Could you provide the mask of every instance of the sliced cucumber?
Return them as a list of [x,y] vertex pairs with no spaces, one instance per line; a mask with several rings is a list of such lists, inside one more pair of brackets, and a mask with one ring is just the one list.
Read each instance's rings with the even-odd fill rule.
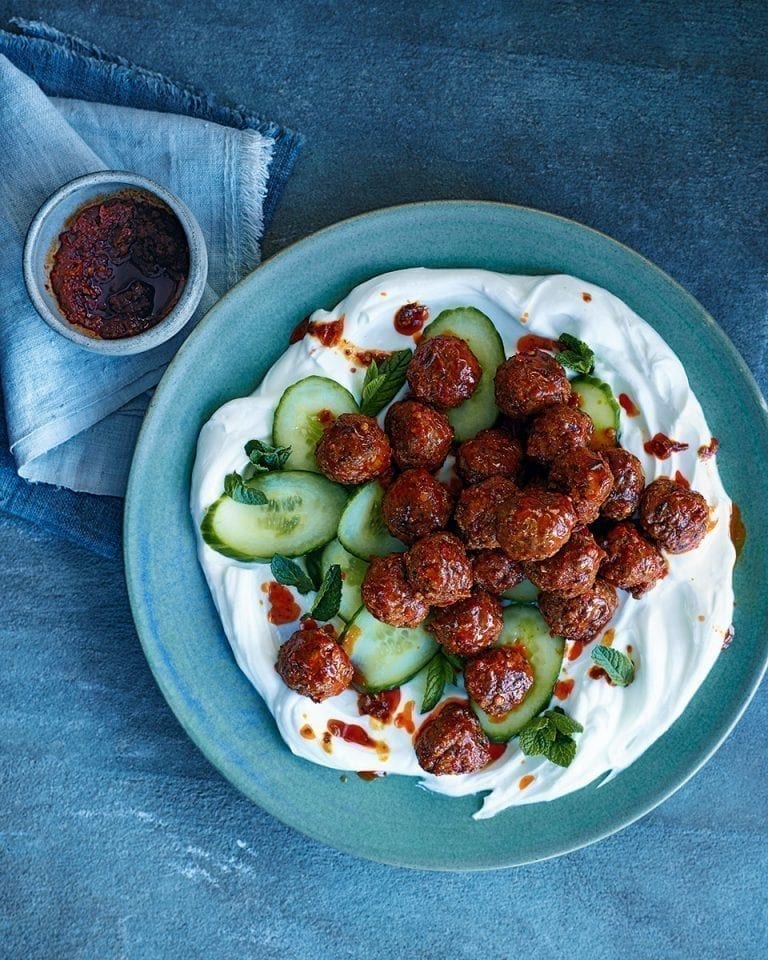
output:
[[342,413],[359,413],[358,405],[350,392],[333,380],[324,377],[310,376],[299,381],[284,391],[275,412],[273,423],[273,445],[283,447],[290,446],[292,451],[287,463],[288,469],[318,472],[315,456],[315,448],[326,427]]
[[472,307],[461,307],[442,311],[435,320],[424,329],[424,340],[439,335],[452,335],[465,340],[482,367],[482,377],[473,395],[459,406],[447,412],[447,416],[454,429],[456,440],[461,442],[472,437],[477,433],[493,425],[499,414],[494,395],[494,378],[497,368],[505,359],[502,341],[492,321],[480,311]]
[[320,560],[322,575],[326,574],[331,565],[338,564],[342,572],[342,593],[339,614],[346,621],[351,620],[362,605],[361,585],[368,567],[367,562],[349,553],[338,540],[334,539],[330,541],[324,549]]
[[205,542],[216,551],[228,557],[243,561],[270,562],[275,552],[290,557],[301,556],[326,544],[333,538],[347,498],[345,489],[320,475],[308,472],[286,470],[257,475],[247,482],[247,486],[262,491],[267,498],[265,505],[245,505],[223,495],[209,507],[201,522],[201,533]]
[[582,374],[571,381],[571,388],[580,397],[579,408],[593,420],[594,432],[589,446],[593,449],[603,449],[617,446],[620,428],[620,407],[609,385],[600,379]]
[[381,504],[384,494],[384,488],[376,481],[371,481],[358,489],[348,502],[339,522],[337,537],[344,548],[359,559],[368,560],[373,556],[380,556],[394,552],[401,552],[406,549],[406,545],[391,535],[385,525],[381,509]]
[[355,671],[353,683],[357,689],[367,692],[375,692],[396,687],[414,677],[434,655],[438,646],[431,634],[422,626],[414,628],[397,628],[378,620],[363,606],[348,625],[342,637],[342,644],[351,661]]
[[515,605],[506,608],[504,612],[504,628],[495,646],[521,645],[533,669],[534,682],[521,704],[499,721],[493,720],[474,702],[470,702],[484,730],[492,741],[505,742],[515,735],[549,703],[563,661],[564,641],[561,637],[553,637],[539,611],[534,607]]
[[526,579],[513,587],[505,591],[500,595],[504,598],[520,604],[532,604],[537,602],[540,591],[530,580]]

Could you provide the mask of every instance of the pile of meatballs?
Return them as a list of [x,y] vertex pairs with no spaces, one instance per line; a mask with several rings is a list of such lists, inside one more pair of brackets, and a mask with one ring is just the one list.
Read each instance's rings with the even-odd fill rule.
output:
[[[497,424],[455,447],[453,430],[445,412],[470,398],[479,385],[483,369],[463,338],[438,335],[419,344],[406,372],[411,396],[390,406],[382,430],[375,419],[359,414],[342,414],[327,428],[315,451],[320,471],[336,483],[354,485],[377,479],[384,485],[382,516],[391,534],[409,546],[405,552],[372,558],[362,586],[362,601],[375,618],[397,627],[414,627],[424,622],[444,651],[464,659],[464,682],[468,695],[493,718],[501,718],[523,701],[533,683],[533,671],[521,646],[494,647],[503,627],[501,594],[527,578],[541,591],[537,604],[552,634],[574,641],[590,641],[608,624],[617,606],[617,588],[639,598],[668,573],[664,551],[675,554],[695,549],[707,532],[710,511],[703,495],[665,477],[646,485],[640,460],[620,446],[592,450],[593,422],[581,409],[561,363],[542,350],[513,354],[497,368],[494,381],[496,403],[501,414]],[[415,737],[415,749],[421,768],[438,775],[473,772],[491,762],[490,744],[469,704],[452,700],[436,710]],[[319,701],[338,693],[352,682],[353,670],[342,647],[327,632],[303,630],[281,647],[277,668],[289,686]],[[451,451],[455,454],[455,472],[450,487],[435,477]]]

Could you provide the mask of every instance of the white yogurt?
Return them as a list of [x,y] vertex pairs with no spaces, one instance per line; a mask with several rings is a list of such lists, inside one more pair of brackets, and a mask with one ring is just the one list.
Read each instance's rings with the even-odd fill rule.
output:
[[[507,356],[515,352],[518,339],[527,332],[554,339],[565,331],[587,342],[596,353],[595,375],[609,383],[615,394],[626,393],[641,411],[639,417],[622,416],[621,444],[641,459],[648,481],[680,471],[709,502],[713,527],[698,550],[669,558],[669,575],[639,601],[619,590],[620,605],[609,626],[615,633],[613,645],[624,652],[631,646],[637,676],[625,689],[588,677],[591,645],[575,661],[565,660],[560,678],[575,681],[571,694],[559,704],[585,727],[572,765],[563,769],[540,757],[526,758],[512,740],[501,758],[479,773],[438,777],[427,774],[417,765],[410,731],[360,715],[354,690],[318,704],[289,690],[274,669],[278,647],[297,626],[275,627],[267,620],[268,606],[262,586],[271,580],[269,566],[244,564],[224,558],[198,539],[199,558],[238,664],[265,700],[286,743],[296,755],[323,765],[349,771],[376,770],[418,776],[423,787],[454,797],[489,790],[476,817],[485,819],[512,805],[551,800],[626,768],[665,732],[682,713],[715,662],[731,623],[733,606],[732,573],[735,556],[729,533],[731,503],[720,482],[715,459],[702,460],[696,452],[712,435],[679,359],[651,327],[612,294],[570,276],[527,277],[501,275],[485,271],[408,269],[380,276],[357,287],[332,312],[317,311],[311,319],[321,322],[344,317],[344,340],[364,349],[401,349],[414,343],[394,330],[393,317],[399,306],[416,301],[427,306],[432,319],[443,309],[471,304],[489,316],[499,330]],[[339,346],[328,348],[311,335],[288,348],[251,396],[222,405],[200,432],[192,483],[191,508],[197,526],[208,506],[221,494],[225,474],[245,466],[244,444],[251,438],[269,439],[274,410],[285,388],[310,374],[329,376],[359,397],[365,369],[353,364]],[[327,753],[321,740],[329,718],[360,725],[390,748],[386,760],[370,749],[333,737]],[[663,462],[643,452],[643,442],[659,431],[689,446]],[[421,682],[416,679],[403,686],[400,708],[413,699],[416,726],[420,723]],[[445,696],[461,693],[450,687]]]

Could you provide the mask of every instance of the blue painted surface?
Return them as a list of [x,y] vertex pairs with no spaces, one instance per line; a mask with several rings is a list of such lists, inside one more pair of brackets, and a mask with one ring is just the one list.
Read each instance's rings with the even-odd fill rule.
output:
[[[559,860],[493,875],[426,875],[363,862],[308,841],[249,804],[221,779],[180,731],[152,680],[131,624],[119,562],[104,561],[32,529],[0,523],[0,643],[0,956],[16,957],[358,958],[380,951],[392,956],[482,958],[574,956],[602,958],[761,958],[768,952],[765,885],[768,794],[764,749],[768,701],[764,685],[738,728],[712,762],[677,795],[628,831]],[[767,164],[765,125],[768,18],[765,5],[570,3],[479,3],[463,14],[461,4],[379,4],[357,11],[352,3],[239,4],[233,0],[168,4],[147,0],[125,7],[71,0],[11,3],[0,0],[0,14],[38,16],[149,66],[215,91],[306,133],[308,143],[273,224],[265,253],[351,213],[396,202],[440,196],[510,200],[560,213],[597,227],[640,250],[688,288],[719,319],[766,388],[765,296]]]

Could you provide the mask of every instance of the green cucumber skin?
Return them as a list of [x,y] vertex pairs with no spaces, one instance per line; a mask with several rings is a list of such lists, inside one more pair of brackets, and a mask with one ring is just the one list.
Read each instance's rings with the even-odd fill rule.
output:
[[354,556],[367,562],[374,556],[381,556],[394,552],[402,552],[406,550],[406,545],[392,536],[386,528],[381,512],[381,502],[385,490],[374,480],[357,489],[348,502],[339,522],[337,537],[344,548]]
[[590,446],[596,449],[617,446],[620,434],[620,407],[610,386],[605,382],[591,375],[579,375],[571,381],[571,389],[581,398],[579,409],[590,417],[594,426],[594,436]]
[[272,438],[273,445],[280,447],[292,446],[292,452],[286,465],[288,469],[319,472],[315,458],[314,449],[324,430],[316,416],[322,410],[328,410],[335,418],[344,413],[359,413],[359,407],[351,393],[335,381],[329,378],[312,375],[297,382],[284,391],[276,408],[273,421]]
[[349,553],[337,539],[333,539],[325,546],[320,560],[322,573],[326,574],[331,565],[338,564],[342,571],[342,597],[339,612],[339,616],[346,621],[351,621],[362,606],[361,585],[368,567],[367,562],[354,555]]
[[494,721],[470,698],[470,704],[487,736],[494,742],[506,742],[519,733],[522,728],[545,708],[551,700],[554,687],[561,670],[565,644],[562,638],[552,636],[538,610],[532,606],[514,605],[504,609],[504,630],[495,645],[500,646],[519,644],[523,647],[534,669],[534,684],[523,702],[499,722]]
[[[334,538],[338,522],[347,500],[347,490],[318,474],[310,472],[286,470],[257,475],[247,482],[249,487],[262,490],[268,499],[268,504],[254,506],[237,503],[226,496],[219,497],[207,510],[200,524],[201,535],[208,546],[224,556],[243,562],[269,563],[276,552],[288,557],[298,557],[324,546]],[[254,534],[250,536],[243,531],[243,526],[256,521],[270,521],[272,516],[278,512],[277,503],[296,499],[301,506],[308,498],[303,519],[301,509],[294,508],[288,522],[292,527],[283,533],[275,531],[274,521],[259,524]],[[233,524],[232,535],[221,529]]]
[[493,323],[485,314],[473,307],[460,307],[443,311],[424,330],[423,338],[427,339],[441,334],[457,336],[465,341],[480,362],[483,372],[480,382],[472,397],[446,414],[453,428],[457,442],[461,442],[492,426],[500,414],[495,404],[494,381],[496,370],[505,358],[503,343]]
[[[415,628],[396,628],[376,620],[366,607],[362,607],[348,624],[341,638],[341,642],[350,659],[355,670],[354,687],[361,692],[374,693],[398,687],[412,679],[432,658],[438,649],[438,644],[423,626]],[[400,643],[400,650],[387,650],[387,638]]]

